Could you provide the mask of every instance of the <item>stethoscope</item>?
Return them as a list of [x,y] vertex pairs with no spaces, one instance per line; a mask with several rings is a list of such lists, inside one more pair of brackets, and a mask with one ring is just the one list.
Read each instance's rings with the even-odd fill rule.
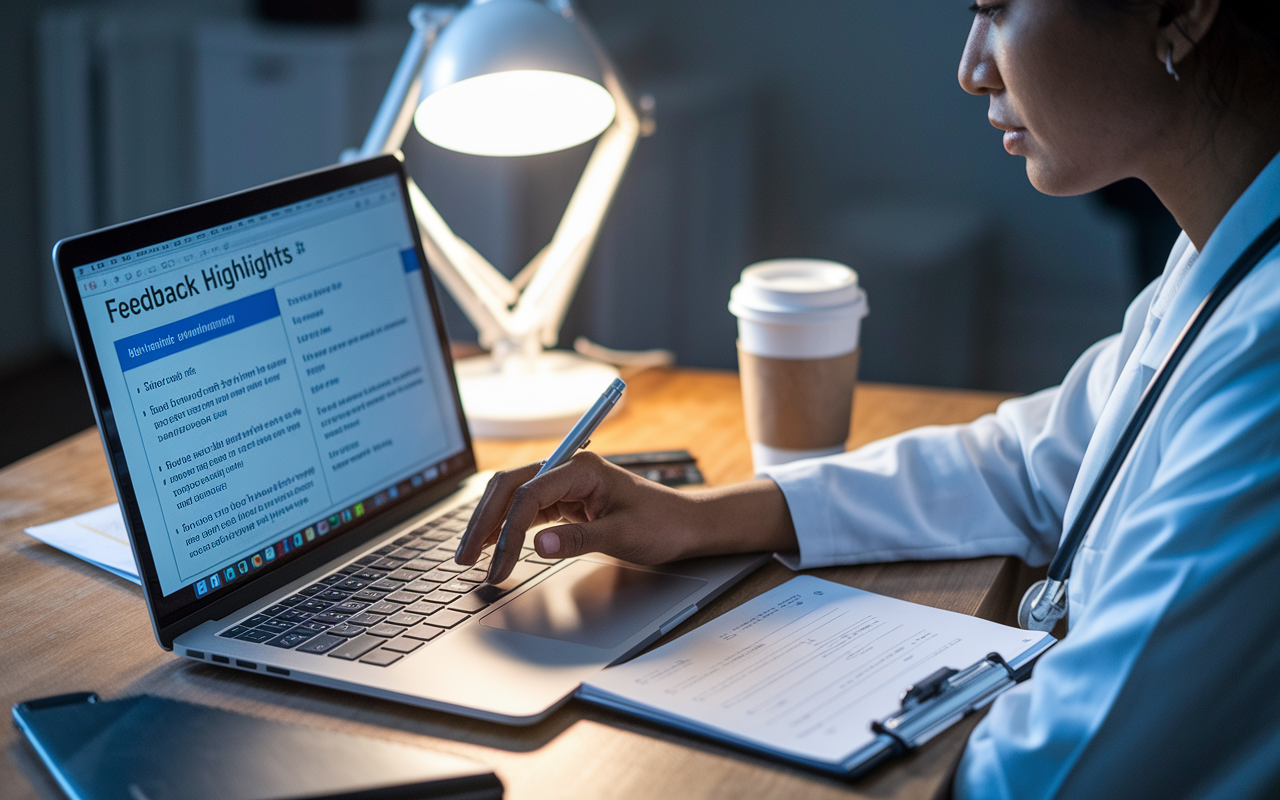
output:
[[1220,279],[1186,324],[1174,346],[1145,390],[1133,414],[1087,495],[1079,511],[1048,568],[1047,578],[1032,585],[1023,596],[1018,613],[1018,624],[1025,629],[1050,632],[1067,611],[1067,586],[1075,555],[1130,451],[1174,372],[1212,314],[1231,292],[1280,241],[1280,219],[1277,219],[1250,245]]

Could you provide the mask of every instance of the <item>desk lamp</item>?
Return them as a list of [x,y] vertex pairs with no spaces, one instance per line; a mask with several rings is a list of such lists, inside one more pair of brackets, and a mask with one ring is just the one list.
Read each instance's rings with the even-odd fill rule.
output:
[[358,155],[399,154],[411,122],[428,141],[451,150],[486,156],[522,156],[558,151],[600,137],[551,241],[513,278],[509,280],[452,230],[411,178],[407,185],[429,264],[477,329],[488,355],[462,359],[455,364],[462,400],[473,434],[479,436],[522,437],[562,435],[587,410],[617,373],[613,367],[563,351],[546,351],[556,344],[564,317],[640,132],[639,119],[603,49],[567,0],[472,0],[465,8],[419,3],[409,14],[414,31]]

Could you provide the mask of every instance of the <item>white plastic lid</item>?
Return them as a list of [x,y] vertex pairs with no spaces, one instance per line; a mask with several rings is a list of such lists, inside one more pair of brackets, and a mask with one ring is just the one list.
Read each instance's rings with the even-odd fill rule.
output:
[[740,281],[732,290],[729,307],[732,313],[741,318],[777,321],[779,315],[803,314],[815,322],[831,313],[837,316],[854,315],[859,318],[865,315],[865,293],[859,288],[857,272],[845,265],[831,261],[812,259],[776,259],[755,264],[743,270]]

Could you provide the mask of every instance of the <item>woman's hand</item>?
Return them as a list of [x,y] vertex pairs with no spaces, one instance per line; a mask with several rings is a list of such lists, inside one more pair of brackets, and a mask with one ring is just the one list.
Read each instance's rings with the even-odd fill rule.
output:
[[562,520],[567,523],[538,532],[534,544],[540,557],[565,558],[595,551],[634,563],[650,565],[696,556],[738,552],[796,549],[796,541],[783,493],[772,481],[764,480],[696,493],[677,491],[637,476],[585,450],[563,465],[534,480],[539,464],[497,473],[489,483],[463,537],[456,556],[458,564],[473,565],[485,547],[497,543],[487,580],[494,583],[504,581],[516,564],[529,527]]

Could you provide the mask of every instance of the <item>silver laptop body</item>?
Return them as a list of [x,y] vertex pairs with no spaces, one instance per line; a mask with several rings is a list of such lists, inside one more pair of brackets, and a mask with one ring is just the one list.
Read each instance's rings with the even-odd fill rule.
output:
[[471,570],[452,563],[451,553],[488,476],[478,474],[452,371],[447,339],[397,159],[384,156],[309,174],[59,242],[53,257],[159,643],[187,658],[505,723],[535,723],[565,701],[586,677],[644,647],[765,561],[762,555],[696,560],[646,569],[599,556],[549,562],[527,548],[512,579],[495,588],[482,583],[483,566]]

